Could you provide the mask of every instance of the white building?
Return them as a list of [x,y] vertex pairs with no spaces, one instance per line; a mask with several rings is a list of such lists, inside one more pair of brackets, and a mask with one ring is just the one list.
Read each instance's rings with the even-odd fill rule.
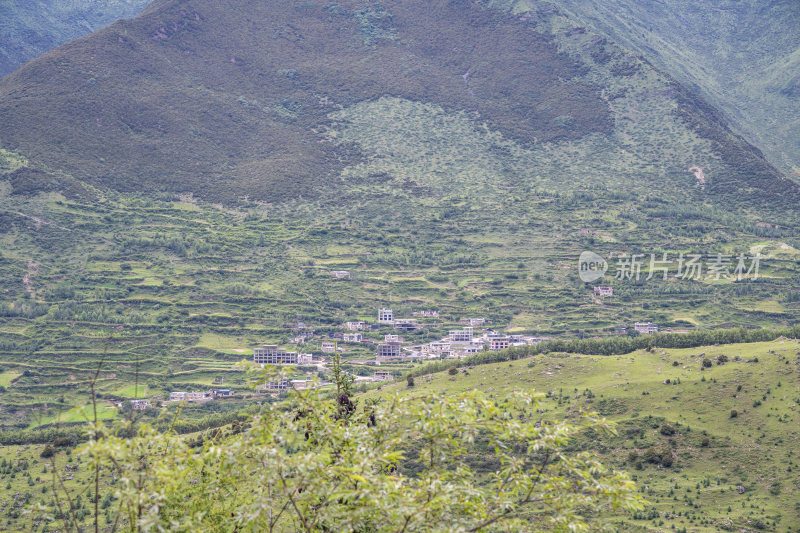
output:
[[189,402],[198,402],[209,401],[213,399],[213,393],[209,391],[208,392],[198,391],[189,392],[181,391],[173,391],[175,392],[170,392],[169,401],[174,402],[180,402],[184,401]]
[[367,329],[367,325],[365,322],[357,321],[353,321],[351,322],[347,322],[345,325],[346,329],[350,331],[359,331]]
[[400,336],[395,334],[386,334],[384,337],[384,342],[388,343],[392,342],[396,342],[400,343],[404,342],[404,338]]
[[321,351],[324,353],[334,353],[336,350],[336,345],[334,342],[328,341],[323,341],[321,344]]
[[346,342],[359,342],[357,343],[363,342],[363,335],[360,333],[347,333],[343,335],[343,340]]
[[151,407],[151,402],[147,399],[134,399],[129,401],[131,401],[131,405],[133,410],[144,410]]
[[351,276],[349,271],[331,271],[330,273],[331,277],[338,279],[350,279]]
[[379,310],[378,319],[379,323],[387,324],[391,324],[394,322],[393,311],[390,309],[383,308]]
[[658,332],[659,328],[658,325],[654,324],[650,322],[636,322],[634,326],[635,330],[636,331],[641,334],[652,334]]
[[451,330],[449,333],[449,340],[452,342],[471,342],[473,338],[473,327],[465,327],[460,330]]
[[486,323],[486,319],[484,318],[463,318],[458,322],[466,324],[470,326],[478,326],[482,325]]
[[479,352],[483,350],[483,346],[472,342],[452,342],[450,348],[449,357],[462,358]]

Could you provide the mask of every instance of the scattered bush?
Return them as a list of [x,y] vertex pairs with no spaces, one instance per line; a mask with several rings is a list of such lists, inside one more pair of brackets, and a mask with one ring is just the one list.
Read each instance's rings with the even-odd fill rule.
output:
[[671,436],[675,434],[677,429],[673,426],[665,423],[660,428],[660,433],[663,435],[667,436]]
[[44,447],[44,448],[40,454],[41,459],[42,458],[49,458],[54,456],[56,452],[54,447],[52,445],[48,444]]

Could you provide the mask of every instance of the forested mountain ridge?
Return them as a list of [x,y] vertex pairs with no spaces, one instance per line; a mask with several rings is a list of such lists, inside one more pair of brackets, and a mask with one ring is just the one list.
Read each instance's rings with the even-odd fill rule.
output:
[[[234,202],[244,198],[271,202],[300,197],[321,199],[370,184],[381,189],[381,176],[391,176],[391,183],[425,188],[438,178],[406,175],[409,161],[396,152],[387,154],[357,139],[360,131],[376,126],[382,135],[402,128],[404,140],[433,146],[418,118],[439,113],[442,120],[453,118],[460,144],[481,140],[497,172],[468,179],[515,187],[552,190],[601,187],[649,190],[654,182],[669,197],[689,189],[697,200],[765,206],[795,205],[800,193],[752,147],[730,131],[722,115],[667,76],[584,27],[546,1],[529,5],[531,9],[516,14],[476,0],[421,2],[267,2],[187,0],[153,3],[135,20],[122,21],[43,56],[0,81],[0,144],[27,157],[40,170],[65,172],[92,185],[126,191],[166,191],[197,194],[208,200]],[[446,188],[459,188],[459,162],[445,160],[435,172],[451,175]],[[11,181],[35,189],[42,178],[23,170]],[[703,184],[688,168],[703,168]],[[358,182],[346,178],[356,169],[363,174]],[[372,126],[355,116],[368,111]],[[578,175],[578,180],[561,180],[563,173]]]
[[0,72],[0,76],[6,75],[25,63],[64,43],[87,35],[121,18],[132,18],[146,4],[145,0],[4,0],[0,4]]
[[573,16],[608,36],[621,45],[642,54],[655,65],[691,88],[723,112],[749,140],[764,151],[772,163],[798,180],[800,176],[800,41],[800,7],[794,0],[762,1],[705,0],[698,3],[680,0],[658,1],[615,0],[604,2],[580,0],[560,0],[559,5],[571,12]]

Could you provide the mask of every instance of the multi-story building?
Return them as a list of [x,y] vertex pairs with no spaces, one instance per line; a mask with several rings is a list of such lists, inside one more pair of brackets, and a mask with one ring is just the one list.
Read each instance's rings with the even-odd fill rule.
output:
[[508,337],[497,337],[489,339],[489,351],[498,351],[509,348],[510,344],[510,341]]
[[334,353],[336,350],[336,345],[334,342],[328,341],[323,341],[321,344],[321,351],[324,353]]
[[482,325],[486,323],[486,319],[484,318],[463,318],[458,321],[461,323],[466,324],[470,326],[478,326]]
[[379,323],[387,324],[391,324],[394,322],[393,311],[390,309],[383,308],[379,310],[378,319]]
[[483,346],[471,341],[472,342],[452,342],[450,346],[449,357],[462,358],[482,351]]
[[357,343],[363,342],[363,335],[360,333],[347,333],[343,335],[343,340],[346,342],[359,342]]
[[449,340],[452,342],[471,342],[473,338],[473,328],[468,326],[463,328],[460,330],[451,330],[449,333]]
[[291,387],[290,381],[286,380],[280,380],[278,381],[272,381],[264,383],[257,385],[256,390],[258,392],[279,392],[287,390]]
[[255,348],[253,362],[257,364],[266,365],[290,365],[307,364],[311,363],[312,358],[311,354],[305,354],[294,352],[287,352],[286,350],[275,345],[265,345],[259,348]]
[[388,342],[379,344],[378,343],[376,357],[379,358],[395,358],[402,357],[402,347],[401,343],[397,342]]
[[354,321],[350,322],[346,322],[345,326],[349,331],[359,331],[367,329],[367,325],[365,322],[359,321]]

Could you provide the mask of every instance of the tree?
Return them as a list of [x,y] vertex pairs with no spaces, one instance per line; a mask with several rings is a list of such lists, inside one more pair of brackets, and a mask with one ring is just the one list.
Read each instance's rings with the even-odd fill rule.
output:
[[[189,441],[172,433],[160,433],[143,424],[132,439],[121,438],[101,425],[102,438],[91,438],[82,452],[102,459],[100,465],[117,477],[115,507],[131,531],[139,529],[185,530],[220,531],[475,531],[571,531],[594,530],[613,513],[642,509],[642,502],[628,476],[608,469],[590,454],[567,451],[571,438],[584,431],[614,432],[607,421],[587,414],[580,425],[557,422],[538,424],[538,395],[518,393],[499,406],[477,391],[449,397],[442,395],[411,399],[398,397],[372,401],[346,418],[339,416],[341,404],[322,389],[292,391],[285,403],[267,403],[242,434],[205,440],[200,448],[191,449]],[[475,472],[469,459],[476,454],[494,454],[497,466],[493,472]]]

